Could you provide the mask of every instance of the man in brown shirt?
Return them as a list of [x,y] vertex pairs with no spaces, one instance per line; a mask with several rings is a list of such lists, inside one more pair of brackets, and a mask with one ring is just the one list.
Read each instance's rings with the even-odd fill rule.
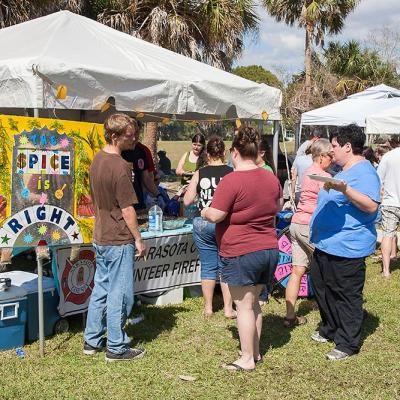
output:
[[[132,166],[121,157],[121,152],[132,147],[138,139],[138,126],[136,121],[125,114],[118,113],[109,116],[104,123],[106,146],[96,154],[90,168],[90,186],[96,218],[93,235],[96,254],[96,264],[95,283],[89,305],[86,328],[84,335],[85,340],[83,352],[87,355],[92,355],[107,348],[106,361],[126,361],[135,359],[144,355],[145,351],[141,349],[129,347],[130,340],[123,328],[132,308],[134,299],[134,287],[133,274],[135,251],[138,256],[144,255],[145,247],[139,232],[136,214],[133,205],[138,202],[132,187]],[[107,341],[104,337],[107,331]]]

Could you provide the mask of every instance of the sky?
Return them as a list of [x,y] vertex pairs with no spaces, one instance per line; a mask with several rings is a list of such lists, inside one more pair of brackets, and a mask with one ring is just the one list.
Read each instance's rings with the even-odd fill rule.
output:
[[[247,38],[245,49],[241,58],[235,64],[240,66],[251,65],[260,65],[278,74],[281,79],[287,74],[291,74],[302,71],[304,56],[304,31],[296,28],[287,26],[284,22],[277,23],[274,19],[267,15],[264,10],[260,7],[260,32],[256,39]],[[370,33],[386,27],[400,34],[400,0],[362,0],[357,8],[345,19],[345,26],[341,34],[333,36],[327,36],[325,42],[332,40],[346,41],[354,39],[365,44]]]

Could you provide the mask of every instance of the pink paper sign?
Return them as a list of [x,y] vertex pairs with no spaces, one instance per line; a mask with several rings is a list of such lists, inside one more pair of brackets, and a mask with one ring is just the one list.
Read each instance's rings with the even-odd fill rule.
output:
[[298,296],[302,297],[306,297],[309,295],[308,278],[307,274],[304,274],[301,279],[300,288],[298,294]]
[[292,264],[290,263],[286,264],[282,264],[277,266],[275,272],[275,277],[278,282],[285,278],[286,277],[291,274],[292,270]]
[[283,236],[279,238],[278,243],[278,247],[280,251],[288,254],[292,254],[292,246],[290,241],[285,234]]

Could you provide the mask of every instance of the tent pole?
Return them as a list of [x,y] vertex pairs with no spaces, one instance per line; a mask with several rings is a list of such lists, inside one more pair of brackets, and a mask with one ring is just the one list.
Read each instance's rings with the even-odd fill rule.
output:
[[44,309],[43,286],[43,261],[45,258],[48,259],[50,258],[49,249],[46,242],[46,244],[42,244],[40,240],[36,248],[36,255],[38,278],[38,312],[39,334],[39,353],[41,357],[44,357],[44,341],[45,343],[44,334]]
[[296,142],[295,143],[296,153],[298,149],[299,148],[301,143],[302,127],[303,127],[301,122],[296,136],[295,137]]
[[41,357],[44,357],[44,311],[43,288],[43,260],[41,255],[37,254],[37,258],[38,280],[38,307],[39,329],[39,353]]
[[264,127],[263,121],[258,121],[258,131],[260,135],[263,135]]
[[288,180],[289,186],[288,184],[289,192],[289,199],[292,209],[295,213],[296,207],[295,200],[293,196],[292,186],[291,171],[289,167],[288,157],[286,143],[286,131],[284,127],[282,136],[283,144],[285,159],[286,166],[288,178]]
[[273,141],[273,150],[272,148],[273,154],[273,158],[275,169],[276,172],[278,168],[278,161],[279,141],[279,135],[281,127],[280,122],[281,121],[274,121],[273,126],[273,134],[274,132]]

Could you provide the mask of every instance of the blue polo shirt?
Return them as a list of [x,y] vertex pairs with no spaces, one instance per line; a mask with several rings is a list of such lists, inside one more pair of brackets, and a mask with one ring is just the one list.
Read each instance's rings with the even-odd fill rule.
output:
[[[375,251],[376,243],[376,237],[375,220],[378,212],[367,213],[359,209],[343,193],[333,190],[328,191],[321,189],[318,196],[317,207],[312,217],[310,224],[311,233],[310,240],[318,249],[331,255],[352,258],[366,257]],[[344,180],[352,188],[366,195],[376,202],[380,203],[380,181],[375,169],[368,160],[357,163],[349,169],[336,174],[335,179]]]

